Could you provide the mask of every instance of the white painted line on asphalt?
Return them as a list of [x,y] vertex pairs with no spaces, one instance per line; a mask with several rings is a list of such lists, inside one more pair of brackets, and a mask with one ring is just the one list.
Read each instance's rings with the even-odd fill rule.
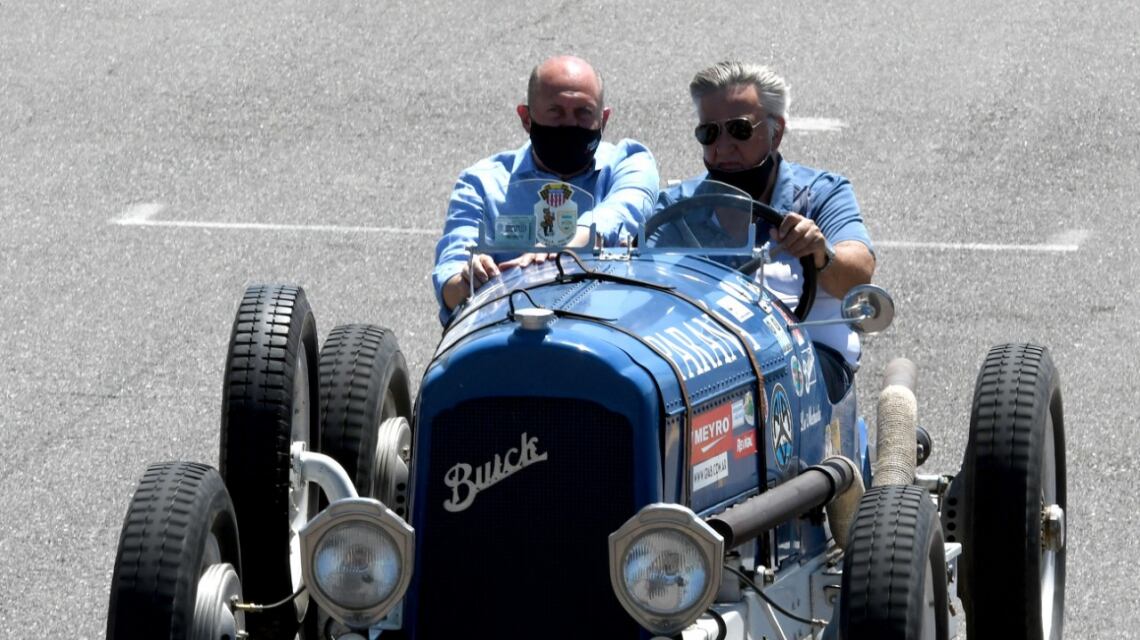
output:
[[1008,252],[1055,252],[1062,253],[1079,251],[1079,244],[999,244],[977,243],[957,243],[873,240],[873,245],[877,248],[890,248],[940,250],[979,251]]
[[149,219],[162,211],[166,206],[159,203],[140,203],[127,208],[121,216],[113,222],[123,225],[132,225],[145,224]]
[[221,222],[199,221],[173,221],[153,220],[152,218],[163,210],[166,206],[156,203],[144,203],[131,206],[122,215],[110,222],[122,226],[141,226],[233,230],[290,231],[345,233],[383,233],[439,236],[442,230],[436,229],[410,228],[404,227],[317,225]]
[[837,119],[825,118],[803,117],[805,118],[790,118],[787,123],[789,129],[801,131],[831,132],[838,131],[846,127],[845,123]]
[[[165,206],[159,203],[140,203],[127,208],[122,215],[110,222],[123,226],[137,226],[240,230],[328,232],[333,233],[383,233],[438,236],[442,231],[435,229],[400,227],[347,226],[191,221],[170,221],[154,220],[153,217],[164,210]],[[879,240],[873,241],[875,248],[888,248],[953,251],[1031,252],[1066,253],[1078,251],[1082,242],[1091,234],[1085,230],[1073,230],[1051,235],[1045,244],[958,243]]]

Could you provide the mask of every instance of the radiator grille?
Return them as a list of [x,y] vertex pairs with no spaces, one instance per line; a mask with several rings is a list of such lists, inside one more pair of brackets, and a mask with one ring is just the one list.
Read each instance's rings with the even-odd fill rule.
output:
[[[498,398],[469,401],[439,415],[432,426],[426,503],[418,505],[427,511],[420,532],[418,611],[412,612],[417,638],[473,637],[485,633],[498,638],[573,637],[605,631],[615,637],[638,638],[638,627],[615,599],[608,576],[607,537],[634,513],[632,432],[627,419],[591,401],[542,398]],[[533,452],[548,456],[481,490],[464,510],[452,513],[444,508],[445,501],[463,500],[444,481],[446,473],[459,462],[475,468],[514,449],[527,448],[522,434],[533,441]]]

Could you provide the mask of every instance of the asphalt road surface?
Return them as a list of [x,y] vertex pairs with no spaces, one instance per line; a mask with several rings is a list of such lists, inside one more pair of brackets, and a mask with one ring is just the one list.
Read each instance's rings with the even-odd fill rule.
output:
[[216,463],[222,370],[232,317],[247,283],[292,282],[306,287],[322,334],[344,322],[373,322],[395,328],[414,373],[423,372],[440,334],[429,279],[434,241],[453,179],[468,163],[525,140],[514,112],[531,66],[552,53],[574,52],[594,62],[607,79],[607,100],[614,110],[606,138],[636,137],[653,149],[665,178],[681,178],[701,170],[686,82],[697,69],[725,57],[772,63],[792,84],[792,125],[782,150],[787,158],[841,172],[853,181],[878,249],[877,282],[894,292],[899,314],[892,329],[867,341],[860,393],[872,399],[884,363],[905,354],[920,365],[920,414],[937,443],[928,471],[956,471],[966,437],[972,390],[980,362],[990,344],[1029,340],[1049,345],[1063,379],[1069,469],[1067,632],[1079,638],[1135,638],[1139,499],[1131,479],[1140,456],[1135,342],[1140,333],[1137,203],[1140,199],[1140,12],[1131,2],[816,3],[628,2],[510,3],[128,1],[0,1],[0,451],[0,636],[7,638],[102,637],[118,532],[132,489],[148,463],[174,458]]

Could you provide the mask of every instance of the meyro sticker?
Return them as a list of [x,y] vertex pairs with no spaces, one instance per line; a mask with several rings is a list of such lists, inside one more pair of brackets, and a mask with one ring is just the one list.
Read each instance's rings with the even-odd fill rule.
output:
[[692,463],[694,464],[709,460],[721,453],[729,451],[732,447],[733,410],[731,405],[725,404],[713,409],[695,415],[692,422]]

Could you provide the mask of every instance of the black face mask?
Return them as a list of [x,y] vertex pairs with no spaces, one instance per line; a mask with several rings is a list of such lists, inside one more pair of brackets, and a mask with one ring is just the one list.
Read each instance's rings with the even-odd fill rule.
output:
[[771,181],[776,162],[774,154],[769,154],[764,161],[757,165],[749,168],[737,171],[723,171],[712,167],[705,163],[709,173],[708,178],[719,182],[723,182],[746,192],[755,200],[761,200]]
[[545,167],[558,175],[567,176],[583,171],[592,160],[601,140],[602,129],[588,129],[577,126],[549,126],[543,125],[531,120],[530,137],[535,154]]

